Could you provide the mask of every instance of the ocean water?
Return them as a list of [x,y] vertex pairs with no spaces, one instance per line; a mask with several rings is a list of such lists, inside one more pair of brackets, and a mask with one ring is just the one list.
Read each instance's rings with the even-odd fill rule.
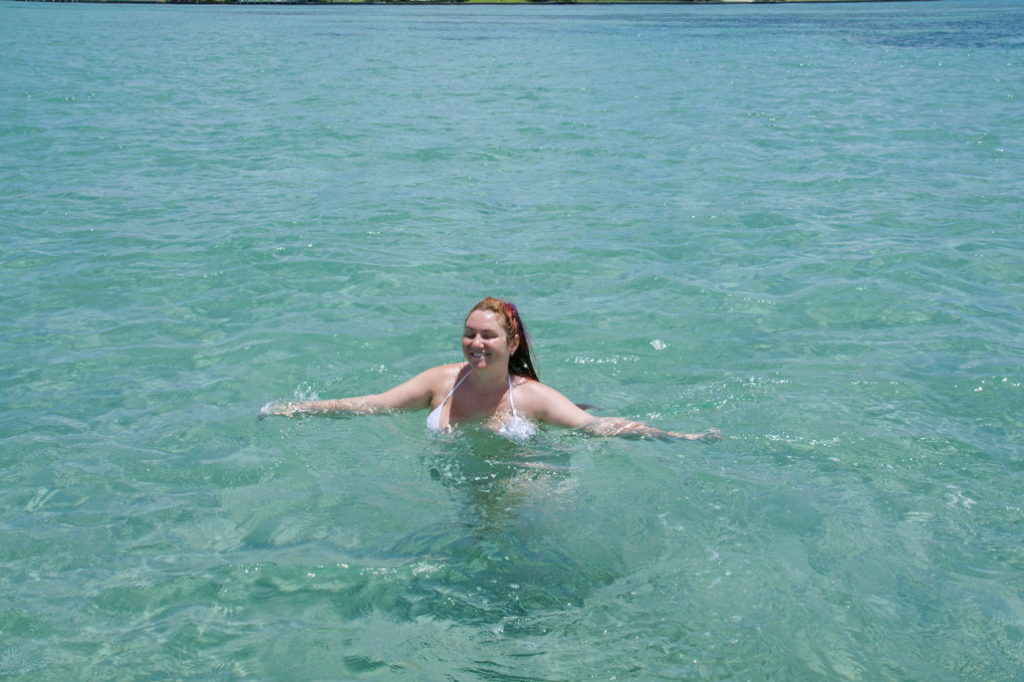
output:
[[[1024,680],[1024,244],[1024,3],[1000,0],[946,2],[735,6],[167,6],[0,3],[0,677],[9,680]],[[458,360],[462,316],[485,294],[517,301],[534,338],[541,379],[596,410],[674,429],[722,428],[727,438],[712,444],[586,438],[552,428],[525,445],[469,429],[446,439],[426,434],[423,412],[363,418],[255,419],[267,400],[375,393],[435,364]]]

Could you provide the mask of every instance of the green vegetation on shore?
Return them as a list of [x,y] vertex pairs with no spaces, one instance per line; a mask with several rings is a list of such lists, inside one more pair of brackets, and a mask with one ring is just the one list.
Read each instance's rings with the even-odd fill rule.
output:
[[415,5],[438,4],[775,4],[808,3],[873,2],[930,1],[928,0],[22,0],[26,1],[115,3],[130,4],[205,4],[296,5],[374,4],[392,4]]

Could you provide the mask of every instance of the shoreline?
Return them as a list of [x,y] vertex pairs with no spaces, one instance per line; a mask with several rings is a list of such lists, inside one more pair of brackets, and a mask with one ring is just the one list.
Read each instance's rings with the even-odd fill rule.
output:
[[424,5],[537,5],[735,5],[877,3],[904,2],[937,2],[941,0],[13,0],[19,2],[102,4],[177,5],[250,6],[283,6],[396,5],[413,6]]

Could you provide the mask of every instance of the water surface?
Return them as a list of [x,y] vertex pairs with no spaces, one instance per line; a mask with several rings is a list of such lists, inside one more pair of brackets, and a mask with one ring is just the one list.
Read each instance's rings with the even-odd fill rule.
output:
[[[284,679],[509,680],[654,679],[1018,680],[1024,667],[1022,390],[1024,253],[1021,249],[1024,9],[1012,1],[761,6],[487,6],[223,7],[0,3],[0,397],[0,674],[6,679]],[[457,354],[462,315],[488,293],[517,301],[534,336],[542,379],[596,410],[682,431],[721,427],[729,437],[716,445],[587,439],[553,429],[522,446],[473,430],[440,440],[425,433],[422,413],[361,419],[255,420],[267,400],[373,393]]]

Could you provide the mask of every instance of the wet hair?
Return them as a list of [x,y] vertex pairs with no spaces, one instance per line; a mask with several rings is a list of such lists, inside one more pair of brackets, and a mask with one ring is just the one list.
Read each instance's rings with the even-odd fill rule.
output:
[[509,343],[517,336],[519,341],[517,349],[509,358],[508,369],[510,374],[527,377],[539,381],[538,375],[531,357],[529,337],[516,306],[512,303],[491,297],[487,297],[478,303],[470,310],[470,314],[478,310],[494,312],[506,333]]

